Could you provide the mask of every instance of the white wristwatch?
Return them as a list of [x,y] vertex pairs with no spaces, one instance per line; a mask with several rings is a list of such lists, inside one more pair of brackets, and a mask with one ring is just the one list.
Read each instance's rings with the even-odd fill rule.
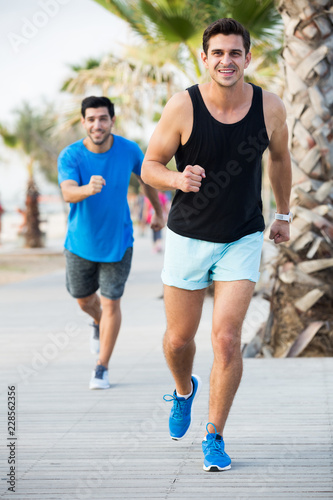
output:
[[283,214],[275,213],[275,219],[277,220],[281,220],[286,221],[290,223],[291,223],[293,219],[293,215],[290,211],[288,214]]

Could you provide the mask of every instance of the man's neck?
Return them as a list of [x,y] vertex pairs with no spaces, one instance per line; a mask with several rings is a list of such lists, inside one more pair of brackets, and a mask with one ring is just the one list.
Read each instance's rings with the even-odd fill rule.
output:
[[104,153],[111,149],[112,146],[114,141],[114,137],[111,133],[107,140],[103,143],[99,145],[97,145],[91,140],[89,136],[84,139],[83,142],[84,146],[90,151],[94,153]]
[[249,85],[242,80],[241,80],[234,85],[230,87],[223,87],[212,81],[208,84],[207,89],[207,95],[211,103],[215,105],[217,109],[222,109],[226,112],[234,110],[241,107],[248,101],[249,95],[251,95],[251,91],[249,89]]

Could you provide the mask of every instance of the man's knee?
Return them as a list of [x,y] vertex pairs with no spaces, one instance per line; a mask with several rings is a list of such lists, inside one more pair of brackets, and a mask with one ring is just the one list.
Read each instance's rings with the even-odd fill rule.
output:
[[227,365],[237,358],[241,355],[241,333],[239,329],[240,328],[230,327],[229,328],[225,326],[223,329],[216,330],[212,332],[212,342],[214,354],[215,358],[224,364]]
[[167,330],[164,337],[164,345],[167,350],[174,352],[180,351],[182,350],[193,340],[194,336],[192,335],[184,335],[181,333],[175,330],[167,329]]
[[120,310],[120,299],[114,300],[109,299],[104,297],[101,297],[101,303],[104,317],[105,316],[112,316],[116,314],[119,314]]
[[90,310],[91,308],[95,306],[97,299],[98,301],[96,294],[92,294],[92,295],[82,298],[77,299],[77,301],[81,309],[84,311]]

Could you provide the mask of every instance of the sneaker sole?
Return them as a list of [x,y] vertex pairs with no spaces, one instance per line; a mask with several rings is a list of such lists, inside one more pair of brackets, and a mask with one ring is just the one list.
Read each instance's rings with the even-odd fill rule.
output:
[[216,465],[212,465],[207,467],[204,465],[203,466],[203,470],[207,472],[218,472],[227,470],[231,469],[231,465],[225,466],[227,467],[222,468]]
[[112,386],[110,385],[104,387],[98,386],[89,386],[89,389],[92,390],[103,390],[108,389]]
[[192,378],[193,376],[197,379],[198,385],[197,390],[193,400],[191,411],[191,419],[189,427],[185,433],[182,437],[174,437],[170,436],[172,440],[176,440],[176,441],[184,439],[190,430],[191,430],[193,418],[193,405],[199,395],[201,391],[202,386],[202,382],[200,377],[194,374],[192,374]]
[[89,389],[94,390],[99,390],[108,389],[112,386],[111,385],[110,383],[105,381],[106,380],[99,379],[97,379],[102,381],[99,383],[94,382],[94,380],[97,380],[93,377],[94,373],[94,371],[91,380],[89,384]]

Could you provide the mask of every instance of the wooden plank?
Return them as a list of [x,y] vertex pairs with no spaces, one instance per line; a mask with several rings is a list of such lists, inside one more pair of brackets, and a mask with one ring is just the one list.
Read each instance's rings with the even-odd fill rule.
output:
[[[160,285],[149,297],[142,283],[148,271],[143,264],[139,283],[129,280],[127,293],[123,298],[123,325],[110,367],[111,390],[98,392],[89,391],[87,386],[94,359],[89,353],[89,338],[83,317],[77,314],[74,302],[64,293],[64,276],[33,283],[33,294],[26,284],[0,290],[0,299],[4,312],[0,326],[0,407],[5,409],[7,384],[17,381],[18,464],[17,489],[15,495],[6,494],[4,480],[0,486],[0,498],[20,500],[143,499],[166,500],[239,498],[256,499],[278,498],[282,499],[333,498],[331,474],[333,438],[331,432],[333,413],[333,358],[245,359],[243,379],[231,410],[225,431],[226,449],[232,457],[232,469],[221,474],[203,473],[201,444],[208,416],[209,376],[213,358],[210,337],[212,301],[205,303],[202,321],[196,338],[197,348],[194,370],[203,378],[203,389],[194,407],[193,426],[188,436],[180,442],[171,441],[168,434],[169,405],[163,403],[162,395],[173,391],[174,383],[166,365],[161,347],[165,324],[163,306],[156,298],[160,292]],[[64,332],[66,325],[75,318],[82,330],[77,338],[43,366],[25,384],[18,376],[17,365],[30,366],[35,352],[41,353],[50,340],[47,336],[49,332]],[[1,477],[5,477],[8,471],[6,457],[2,446],[0,465]],[[1,435],[3,444],[6,427],[2,426]],[[14,314],[20,302],[20,315]],[[134,269],[135,273],[141,272],[140,267]]]

